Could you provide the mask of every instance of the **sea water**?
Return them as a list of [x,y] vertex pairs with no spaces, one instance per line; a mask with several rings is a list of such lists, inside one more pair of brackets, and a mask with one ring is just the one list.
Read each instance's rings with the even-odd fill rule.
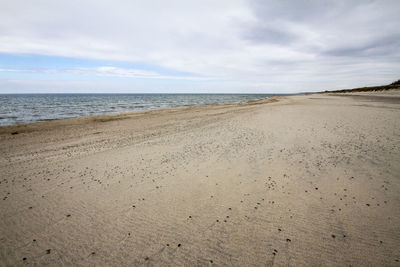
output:
[[185,106],[223,104],[246,102],[274,96],[270,94],[0,94],[0,126],[66,118],[111,113],[116,113],[145,110],[149,110],[167,108]]

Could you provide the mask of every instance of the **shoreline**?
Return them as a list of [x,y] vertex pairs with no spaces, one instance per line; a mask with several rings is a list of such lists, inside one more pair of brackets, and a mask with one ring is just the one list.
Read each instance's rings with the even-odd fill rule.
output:
[[398,137],[400,133],[400,94],[394,92],[387,98],[380,92],[361,97],[351,95],[313,94],[269,98],[251,103],[198,106],[84,117],[0,127],[0,264],[5,265],[107,265],[111,266],[160,265],[186,266],[193,265],[248,266],[261,265],[308,266],[312,265],[335,266],[351,265],[356,266],[398,266],[400,259],[400,154]]
[[250,100],[245,102],[224,104],[193,105],[187,106],[183,106],[163,108],[155,109],[143,110],[131,111],[116,113],[107,113],[94,115],[80,116],[67,118],[53,119],[24,123],[8,125],[0,125],[0,135],[23,129],[30,131],[37,124],[40,124],[40,126],[46,126],[50,123],[57,122],[68,124],[73,124],[80,123],[77,121],[82,121],[83,124],[86,121],[97,121],[110,120],[124,118],[128,118],[135,115],[141,115],[148,114],[152,112],[160,112],[162,113],[170,111],[172,112],[177,111],[189,110],[199,108],[197,109],[214,108],[219,108],[240,107],[274,102],[279,101],[280,98],[283,98],[287,96],[274,96],[256,100]]
[[[208,105],[204,99],[198,99],[198,103],[175,104],[169,103],[170,106],[161,107],[156,105],[156,106],[140,109],[140,107],[143,107],[149,104],[150,102],[146,103],[146,101],[139,105],[137,109],[126,110],[113,111],[106,108],[102,111],[91,111],[94,113],[90,115],[84,115],[77,113],[71,117],[63,117],[62,113],[58,114],[58,118],[51,118],[51,116],[47,116],[43,118],[39,118],[34,121],[18,122],[14,122],[13,124],[0,125],[0,127],[17,125],[21,125],[39,122],[50,121],[75,118],[92,116],[113,115],[119,115],[125,113],[138,112],[142,112],[156,110],[187,107],[200,106],[225,105],[238,104],[244,104],[248,102],[258,101],[272,97],[294,95],[292,94],[283,95],[275,94],[81,94],[89,97],[102,96],[125,96],[123,95],[132,96],[163,96],[168,103],[167,98],[175,95],[186,96],[203,96],[201,95],[210,96],[227,96],[231,97],[238,96],[245,96],[247,97],[251,95],[255,96],[259,96],[263,95],[264,97],[256,99],[241,99],[237,103],[238,99],[229,99],[231,100],[223,99],[217,99],[222,103],[209,103]],[[46,96],[49,95],[58,97],[58,95],[75,97],[80,94],[42,94]],[[22,94],[22,96],[33,96],[31,97],[41,96],[41,94]],[[160,100],[153,99],[155,104]],[[10,96],[19,96],[17,95],[7,94]],[[116,108],[115,106],[111,106],[112,110]],[[50,108],[49,113],[53,112]],[[39,107],[37,107],[30,107],[35,109]],[[57,99],[53,99],[53,101],[57,101]],[[129,102],[124,103],[129,105]],[[36,116],[40,117],[41,116],[36,114]],[[181,101],[185,101],[182,98]],[[130,99],[133,101],[135,99]],[[119,103],[119,99],[117,102]],[[23,113],[21,116],[23,117]],[[71,113],[72,111],[68,112]]]
[[[144,110],[129,111],[116,113],[105,113],[93,115],[77,116],[75,117],[50,119],[25,123],[21,123],[8,125],[0,125],[0,135],[4,132],[2,129],[8,128],[12,130],[6,131],[7,132],[14,130],[12,129],[24,128],[32,124],[75,119],[85,118],[104,117],[115,116],[117,117],[137,113],[141,114],[153,111],[172,110],[177,109],[181,109],[199,107],[228,106],[235,106],[248,105],[259,103],[272,98],[278,100],[281,98],[296,96],[309,95],[317,95],[322,94],[326,95],[347,96],[351,95],[358,96],[371,96],[378,95],[378,97],[392,97],[396,98],[400,93],[399,87],[395,87],[397,88],[387,89],[363,91],[357,91],[357,89],[349,89],[333,91],[326,91],[307,93],[308,92],[292,94],[276,95],[267,97],[262,99],[254,100],[250,100],[245,102],[235,103],[214,104],[198,105],[180,106],[174,107],[160,108]],[[86,92],[81,94],[86,95]],[[224,95],[224,94],[215,94],[218,95]],[[4,94],[7,95],[13,95],[11,94]],[[102,95],[108,95],[106,94],[99,94]],[[65,95],[62,92],[61,95]],[[188,95],[192,95],[192,94],[186,94]],[[185,94],[181,94],[182,95],[187,95]],[[228,95],[232,94],[225,94]]]

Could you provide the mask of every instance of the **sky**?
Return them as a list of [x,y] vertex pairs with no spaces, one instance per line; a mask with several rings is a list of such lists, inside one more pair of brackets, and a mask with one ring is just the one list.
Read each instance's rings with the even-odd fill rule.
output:
[[290,93],[320,91],[387,84],[400,79],[400,0],[333,0],[329,1],[305,0],[157,0],[34,0],[0,0],[0,93]]

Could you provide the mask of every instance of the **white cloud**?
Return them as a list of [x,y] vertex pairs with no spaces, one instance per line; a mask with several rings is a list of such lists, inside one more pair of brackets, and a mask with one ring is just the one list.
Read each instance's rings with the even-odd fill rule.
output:
[[191,80],[203,80],[208,79],[204,77],[186,76],[167,75],[163,75],[157,72],[145,70],[137,69],[122,68],[110,66],[99,66],[101,67],[87,68],[80,68],[61,70],[57,70],[58,72],[63,73],[71,73],[87,75],[93,75],[107,77],[113,77],[134,78],[138,78],[159,79],[168,79]]
[[107,77],[134,78],[135,79],[161,79],[184,80],[212,80],[212,77],[187,76],[171,75],[164,75],[154,71],[144,70],[138,69],[124,68],[109,66],[100,66],[98,67],[72,68],[66,69],[60,68],[56,69],[40,68],[16,69],[6,69],[0,68],[0,72],[34,73],[41,74],[70,74],[90,76]]

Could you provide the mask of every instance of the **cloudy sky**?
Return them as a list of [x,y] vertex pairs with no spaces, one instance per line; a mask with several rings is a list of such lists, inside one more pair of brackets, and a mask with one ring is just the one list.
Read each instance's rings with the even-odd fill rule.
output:
[[237,93],[282,93],[324,90],[386,84],[400,78],[400,1],[338,0],[325,1],[279,0],[158,0],[108,0],[0,0],[0,93],[54,92],[134,92],[154,93],[158,92]]

